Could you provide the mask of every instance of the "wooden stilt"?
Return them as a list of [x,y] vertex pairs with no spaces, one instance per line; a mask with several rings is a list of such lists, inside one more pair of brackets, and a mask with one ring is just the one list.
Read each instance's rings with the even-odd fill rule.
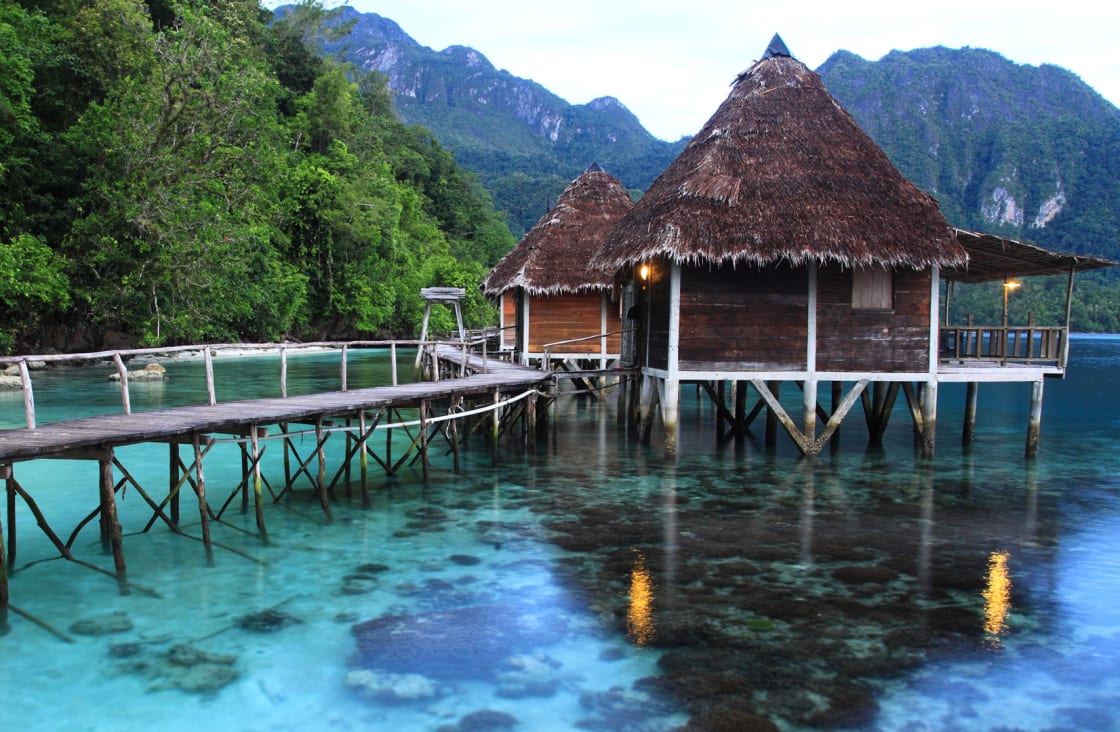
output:
[[360,477],[360,488],[363,507],[369,507],[368,463],[369,451],[368,439],[368,435],[366,427],[366,412],[362,409],[358,414],[360,436],[358,441],[359,451]]
[[16,557],[16,496],[14,470],[13,466],[1,466],[0,470],[5,471],[6,500],[7,506],[8,540],[7,567],[13,570]]
[[[843,397],[843,383],[839,381],[831,381],[831,410],[830,415],[835,415]],[[840,444],[840,439],[839,428],[837,428],[834,433],[830,442],[831,448],[834,452],[839,450]]]
[[428,443],[427,422],[429,415],[430,406],[428,400],[421,400],[419,411],[420,428],[419,447],[422,464],[422,472],[423,480],[426,484],[429,480],[430,465],[429,467]]
[[121,595],[130,595],[127,579],[127,571],[123,547],[121,526],[117,514],[113,475],[113,452],[110,448],[104,457],[99,461],[100,471],[100,500],[103,525],[108,527],[110,544],[114,560],[114,567]]
[[[449,439],[453,455],[453,469],[456,474],[461,473],[460,456],[460,447],[458,425],[458,419],[450,419],[448,426]],[[450,409],[453,411],[462,411],[461,398],[454,400]]]
[[179,449],[179,445],[176,441],[169,443],[169,481],[170,513],[171,521],[174,526],[178,526],[180,522],[180,500],[177,488],[181,483],[179,470],[180,470],[181,461]]
[[804,382],[803,389],[803,433],[808,439],[816,441],[817,402],[818,385],[816,379],[808,379]]
[[266,544],[270,543],[264,518],[263,505],[261,468],[260,464],[262,453],[259,441],[263,433],[267,435],[267,428],[260,430],[256,423],[250,423],[250,442],[252,462],[253,491],[256,523],[261,539]]
[[206,551],[207,561],[210,566],[215,566],[214,555],[210,537],[209,514],[209,508],[206,501],[206,494],[203,465],[202,437],[198,432],[192,434],[192,442],[194,454],[194,464],[193,468],[196,476],[195,489],[198,497],[202,538]]
[[324,421],[322,414],[316,418],[315,432],[316,436],[316,446],[315,453],[318,465],[318,469],[316,483],[319,500],[328,524],[334,521],[330,507],[327,493],[325,444]]
[[1040,434],[1044,381],[1040,379],[1032,383],[1032,389],[1029,420],[1025,451],[1025,455],[1028,459],[1036,457],[1040,438]]
[[938,386],[936,379],[925,383],[922,401],[923,427],[922,433],[921,456],[925,459],[932,459],[934,455],[936,442],[936,422]]
[[498,446],[499,442],[501,421],[499,404],[500,402],[500,393],[496,389],[493,394],[493,400],[494,408],[491,414],[492,431],[491,438],[492,464],[496,465],[498,461]]
[[[8,571],[7,560],[5,556],[3,524],[0,522],[0,635],[5,635],[9,630],[8,618],[9,600]],[[5,465],[0,465],[0,478],[5,481],[6,486],[11,473],[11,466]],[[11,519],[10,514],[7,522],[11,525]]]
[[748,393],[747,382],[743,381],[735,382],[735,407],[733,425],[733,429],[736,436],[741,436],[745,434],[746,428],[746,405]]
[[963,426],[962,433],[962,445],[969,446],[974,442],[978,400],[978,382],[968,382],[966,389],[966,395]]
[[665,437],[665,444],[666,454],[675,455],[678,449],[679,435],[679,396],[680,382],[674,378],[659,379],[659,395],[662,420]]
[[[768,409],[765,430],[765,446],[769,449],[776,447],[777,439],[777,428],[779,424],[779,416],[777,412],[774,408]],[[781,381],[770,381],[765,384],[776,401],[780,400]]]

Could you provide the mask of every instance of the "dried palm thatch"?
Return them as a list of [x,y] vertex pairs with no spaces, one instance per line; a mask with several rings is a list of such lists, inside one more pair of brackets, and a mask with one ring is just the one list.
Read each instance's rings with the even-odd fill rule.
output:
[[520,287],[533,296],[564,294],[611,289],[613,277],[604,271],[588,268],[590,258],[604,243],[610,230],[633,205],[627,191],[618,180],[594,164],[569,184],[555,204],[492,270],[481,287],[488,297],[498,297],[506,290]]
[[615,229],[592,263],[609,272],[658,256],[689,264],[751,263],[764,266],[782,261],[798,264],[811,260],[854,267],[874,265],[922,269],[932,265],[964,265],[968,258],[939,209],[937,201],[906,180],[885,155],[823,86],[819,76],[788,54],[777,35],[764,58],[738,77],[727,100]]

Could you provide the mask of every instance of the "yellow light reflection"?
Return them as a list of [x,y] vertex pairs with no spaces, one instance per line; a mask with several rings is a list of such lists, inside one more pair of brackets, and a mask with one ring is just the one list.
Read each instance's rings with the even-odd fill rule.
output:
[[653,594],[653,585],[650,573],[646,567],[644,555],[639,551],[635,551],[636,559],[632,569],[629,594],[629,603],[627,615],[627,634],[633,644],[641,647],[653,639],[654,627],[652,614]]
[[993,552],[989,558],[987,588],[982,592],[985,602],[984,612],[985,616],[984,629],[989,644],[996,649],[1001,647],[1000,637],[1007,629],[1006,620],[1011,608],[1011,580],[1007,565],[1010,555],[1006,552]]

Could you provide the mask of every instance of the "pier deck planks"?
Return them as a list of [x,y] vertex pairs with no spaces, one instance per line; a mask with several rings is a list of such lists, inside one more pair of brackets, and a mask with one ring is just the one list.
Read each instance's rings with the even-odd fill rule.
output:
[[[136,412],[129,414],[118,413],[94,416],[41,425],[33,429],[21,428],[0,431],[0,465],[38,458],[63,457],[76,451],[182,438],[197,433],[237,434],[247,431],[252,424],[263,425],[313,421],[322,417],[350,415],[391,405],[405,407],[427,400],[529,388],[547,383],[550,377],[546,373],[502,362],[490,361],[487,367],[488,373],[434,382],[424,382],[284,397],[268,398]],[[441,359],[452,355],[441,353]]]

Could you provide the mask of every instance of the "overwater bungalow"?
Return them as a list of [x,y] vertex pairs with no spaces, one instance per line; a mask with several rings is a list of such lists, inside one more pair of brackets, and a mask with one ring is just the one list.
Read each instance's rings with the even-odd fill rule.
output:
[[503,349],[512,352],[515,360],[525,365],[547,362],[547,366],[588,362],[596,368],[606,368],[619,360],[621,323],[617,302],[612,302],[613,274],[587,267],[590,259],[605,241],[610,230],[634,204],[622,184],[595,163],[568,185],[552,207],[493,269],[481,286],[485,294],[499,304]]
[[[872,440],[881,435],[900,389],[905,393],[924,454],[933,454],[938,384],[946,380],[975,382],[970,375],[983,370],[985,380],[1035,382],[1031,429],[1036,443],[1043,378],[1063,373],[1068,322],[1048,339],[1045,354],[1013,359],[1004,351],[968,346],[1006,338],[1009,331],[950,332],[951,347],[938,331],[942,278],[989,279],[1049,270],[1066,272],[1107,263],[1089,258],[1047,254],[1037,261],[1038,248],[954,229],[945,219],[936,200],[909,182],[824,87],[819,76],[793,57],[777,35],[761,59],[738,77],[727,99],[683,151],[617,225],[592,263],[620,277],[624,308],[636,333],[634,360],[642,371],[638,414],[646,436],[658,405],[668,449],[675,451],[680,385],[695,382],[714,398],[720,418],[740,430],[766,408],[768,443],[780,424],[806,455],[820,452],[857,401],[862,403]],[[796,421],[780,398],[783,384],[801,389],[801,419]],[[821,383],[831,385],[831,410],[822,409],[817,394]],[[736,384],[734,408],[725,405],[723,386]],[[758,404],[746,415],[747,386],[758,392]]]

